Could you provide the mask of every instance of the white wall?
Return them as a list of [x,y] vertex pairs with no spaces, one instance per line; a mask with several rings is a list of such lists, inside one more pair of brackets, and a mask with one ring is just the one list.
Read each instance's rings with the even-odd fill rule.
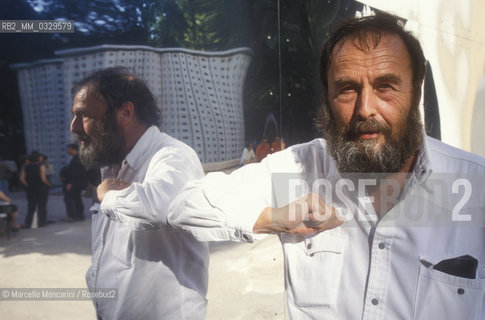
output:
[[478,154],[485,156],[485,117],[485,68],[484,68],[482,77],[479,83],[477,91],[473,110],[472,127],[471,151]]

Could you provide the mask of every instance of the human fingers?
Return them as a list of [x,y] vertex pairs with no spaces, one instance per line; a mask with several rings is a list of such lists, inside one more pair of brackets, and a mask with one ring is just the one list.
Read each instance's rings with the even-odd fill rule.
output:
[[338,210],[330,206],[326,206],[325,212],[324,214],[316,212],[309,213],[308,218],[304,222],[305,226],[311,228],[315,229],[316,233],[334,228],[344,223],[344,219],[341,216]]
[[120,179],[112,178],[106,178],[97,188],[97,196],[99,201],[102,201],[107,192],[113,190],[121,190],[127,188],[130,184]]
[[322,231],[333,228],[342,224],[344,221],[340,214],[338,210],[331,205],[322,200],[318,194],[311,194],[311,196],[308,200],[311,204],[309,207],[309,211],[307,215],[303,221],[306,227],[317,229]]
[[127,187],[131,184],[121,179],[109,179],[109,184],[110,190],[119,190],[127,188]]

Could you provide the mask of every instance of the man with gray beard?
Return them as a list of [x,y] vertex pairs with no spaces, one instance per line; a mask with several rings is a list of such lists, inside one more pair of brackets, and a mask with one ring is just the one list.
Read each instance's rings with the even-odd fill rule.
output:
[[143,81],[126,69],[118,67],[98,71],[84,79],[74,87],[73,118],[70,130],[80,143],[79,158],[86,168],[101,168],[102,181],[96,190],[100,204],[92,208],[92,265],[85,276],[92,295],[98,319],[204,319],[206,311],[208,244],[197,242],[192,235],[182,232],[170,232],[166,220],[169,205],[186,182],[203,176],[202,166],[195,152],[187,145],[159,131],[158,124],[160,115],[153,96]]
[[485,319],[485,285],[485,159],[452,147],[425,135],[420,119],[419,104],[425,71],[425,59],[418,40],[405,30],[400,19],[386,13],[343,21],[330,36],[321,54],[321,76],[324,102],[321,108],[317,124],[325,138],[294,146],[269,156],[258,164],[250,164],[227,175],[213,172],[202,179],[187,183],[169,209],[168,221],[174,227],[192,232],[198,240],[251,242],[263,233],[277,233],[283,246],[287,311],[292,319]]

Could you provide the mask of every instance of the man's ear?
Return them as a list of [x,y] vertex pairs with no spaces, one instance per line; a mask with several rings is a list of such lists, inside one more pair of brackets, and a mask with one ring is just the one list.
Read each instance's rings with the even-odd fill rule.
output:
[[128,101],[123,103],[121,107],[117,111],[117,117],[118,125],[122,127],[126,126],[128,124],[135,119],[136,115],[135,114],[135,108],[132,102]]

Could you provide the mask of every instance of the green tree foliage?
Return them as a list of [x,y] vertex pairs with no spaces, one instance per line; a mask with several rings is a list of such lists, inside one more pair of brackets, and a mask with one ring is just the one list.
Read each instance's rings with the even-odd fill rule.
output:
[[153,19],[149,22],[151,34],[151,44],[162,47],[173,46],[178,46],[198,50],[205,50],[209,51],[229,49],[239,45],[248,40],[248,26],[246,1],[240,0],[157,0],[154,5],[155,13]]

